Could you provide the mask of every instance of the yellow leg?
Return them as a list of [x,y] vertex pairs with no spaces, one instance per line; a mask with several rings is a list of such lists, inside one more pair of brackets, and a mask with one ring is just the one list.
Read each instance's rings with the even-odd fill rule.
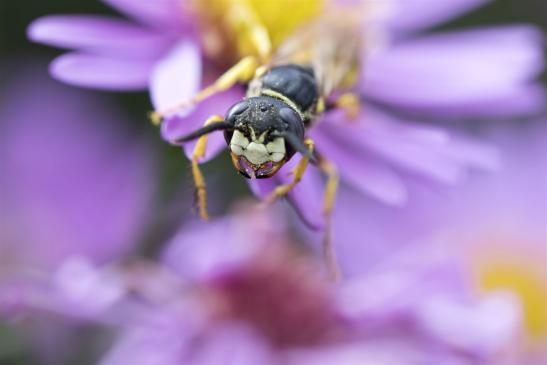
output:
[[258,62],[256,58],[252,56],[249,56],[242,59],[236,64],[229,69],[222,75],[211,85],[200,91],[190,99],[186,99],[175,105],[167,109],[160,111],[155,111],[151,113],[150,117],[153,124],[159,125],[165,116],[194,105],[215,94],[227,90],[239,82],[246,83],[252,79],[258,66]]
[[340,272],[337,261],[332,241],[332,213],[339,183],[339,176],[333,164],[321,157],[318,164],[319,169],[327,175],[327,181],[324,196],[323,214],[324,212],[326,220],[323,244],[323,255],[329,271],[330,276],[334,280],[338,280],[340,277]]
[[333,108],[341,108],[345,110],[348,119],[355,119],[358,115],[361,109],[361,104],[359,98],[356,94],[352,93],[344,93],[336,100],[334,102],[331,106]]
[[[289,183],[278,186],[264,201],[266,204],[270,204],[278,199],[287,195],[301,180],[305,172],[309,162],[309,158],[307,156],[303,156],[296,167],[293,171],[293,180]],[[310,139],[306,139],[304,142],[308,147],[311,155],[314,149],[314,142]]]
[[[209,218],[207,208],[207,197],[205,180],[199,166],[199,160],[205,155],[208,139],[208,135],[205,135],[199,138],[192,153],[192,158],[191,162],[192,166],[192,171],[196,192],[198,208],[200,217],[204,220],[208,220]],[[207,119],[204,125],[207,125],[224,121],[223,117],[219,115],[213,115]]]
[[[329,272],[330,277],[334,280],[340,279],[340,272],[332,243],[332,213],[339,183],[339,175],[334,165],[320,156],[317,166],[327,177],[327,182],[324,195],[323,212],[326,219],[323,244],[323,256]],[[270,204],[278,199],[287,195],[301,180],[305,172],[309,162],[309,157],[303,156],[296,167],[293,171],[293,180],[289,183],[277,187],[264,201],[265,204]],[[314,142],[308,138],[304,141],[308,148],[311,155],[314,151]]]

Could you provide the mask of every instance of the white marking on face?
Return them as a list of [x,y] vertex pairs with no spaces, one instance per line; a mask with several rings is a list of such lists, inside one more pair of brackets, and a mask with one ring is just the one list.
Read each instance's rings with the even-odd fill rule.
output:
[[232,152],[238,156],[241,156],[243,153],[244,149],[239,145],[235,144],[231,144],[230,147]]
[[238,156],[245,156],[249,162],[255,165],[260,165],[270,161],[276,163],[284,159],[286,153],[284,140],[282,137],[278,137],[265,145],[263,142],[267,133],[263,133],[257,141],[254,133],[252,130],[253,141],[250,142],[241,132],[236,130],[233,135],[230,142],[230,148],[233,153]]
[[264,144],[257,143],[251,142],[243,152],[243,156],[245,156],[249,162],[255,165],[260,165],[270,160],[270,156]]
[[244,149],[248,146],[249,142],[249,141],[240,131],[236,130],[235,130],[231,139],[230,144],[231,145],[235,145],[239,146],[243,149]]
[[276,163],[282,161],[285,156],[285,154],[283,153],[279,153],[275,152],[270,154],[270,161],[274,162]]
[[269,159],[273,162],[278,162],[282,160],[285,156],[286,152],[284,139],[281,137],[277,137],[272,141],[266,144],[266,148],[267,150],[270,154],[271,159]]
[[266,149],[267,147],[268,152],[273,153],[275,152],[280,153],[285,153],[285,146],[284,139],[281,137],[277,137],[272,141],[266,144]]

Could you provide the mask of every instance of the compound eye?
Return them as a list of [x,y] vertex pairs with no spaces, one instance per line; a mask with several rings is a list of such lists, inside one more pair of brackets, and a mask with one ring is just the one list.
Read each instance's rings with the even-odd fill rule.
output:
[[249,107],[249,103],[245,100],[244,100],[237,103],[230,108],[227,113],[226,116],[225,120],[230,123],[234,124],[235,122],[235,118],[239,115],[246,111]]
[[302,123],[301,120],[300,116],[292,109],[288,107],[283,107],[283,108],[279,110],[279,115],[284,122],[287,129],[293,129],[297,126]]

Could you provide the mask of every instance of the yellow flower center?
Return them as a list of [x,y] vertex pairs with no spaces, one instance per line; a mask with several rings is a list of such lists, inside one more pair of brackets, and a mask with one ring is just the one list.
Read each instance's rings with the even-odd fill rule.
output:
[[[514,247],[509,247],[497,245],[487,249],[481,248],[481,253],[476,256],[474,268],[479,285],[484,290],[506,289],[516,294],[521,300],[528,332],[532,339],[539,340],[544,339],[547,335],[547,284],[545,254],[545,249],[536,255],[530,254],[525,247],[519,253]],[[543,245],[537,245],[540,249]]]
[[256,55],[261,51],[256,49],[256,39],[253,41],[253,34],[259,28],[265,30],[271,42],[271,46],[275,49],[283,40],[300,26],[319,14],[325,5],[325,0],[194,0],[192,7],[199,18],[201,28],[200,32],[205,50],[207,54],[218,61],[220,59],[225,62],[232,63],[236,60],[248,55]]

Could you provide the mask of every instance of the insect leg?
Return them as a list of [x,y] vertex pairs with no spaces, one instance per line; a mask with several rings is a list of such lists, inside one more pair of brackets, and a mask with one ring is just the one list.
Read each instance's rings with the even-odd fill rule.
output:
[[353,93],[344,93],[338,97],[335,101],[328,103],[326,107],[327,110],[331,110],[336,108],[340,108],[345,110],[348,119],[353,119],[357,117],[361,109],[361,103],[359,98],[357,94]]
[[[203,175],[199,166],[199,160],[205,155],[208,138],[208,133],[199,138],[195,147],[192,153],[192,159],[191,161],[193,178],[196,190],[197,201],[200,217],[204,220],[208,220],[207,201],[206,184]],[[219,115],[213,115],[207,119],[204,125],[205,126],[215,123],[219,123],[224,121],[223,117]]]
[[324,194],[323,213],[325,214],[326,222],[323,240],[323,255],[331,277],[336,280],[340,277],[340,273],[332,241],[332,213],[338,188],[339,180],[338,172],[333,164],[319,155],[316,165],[327,177],[327,182]]
[[[333,164],[315,152],[314,143],[311,139],[307,138],[304,142],[308,148],[309,154],[316,156],[316,160],[311,162],[320,169],[327,177],[327,181],[324,194],[323,212],[326,219],[323,242],[323,256],[330,275],[333,280],[337,280],[340,276],[338,265],[332,242],[332,213],[338,188],[339,178],[338,172]],[[293,171],[293,180],[289,183],[279,186],[265,199],[265,203],[269,204],[282,197],[287,195],[301,180],[310,160],[308,156],[304,155]]]
[[[309,162],[309,157],[305,155],[303,156],[293,171],[293,180],[286,184],[281,185],[275,188],[273,192],[263,201],[267,204],[271,204],[278,199],[287,195],[301,180],[305,172]],[[314,144],[311,139],[307,139],[304,142],[312,156],[314,149]]]
[[156,125],[159,125],[164,117],[178,111],[192,106],[217,93],[227,90],[239,82],[246,83],[252,79],[258,66],[258,60],[252,56],[247,56],[242,59],[223,74],[211,85],[203,89],[191,98],[183,100],[179,103],[171,107],[164,110],[151,112],[150,116],[152,123]]

